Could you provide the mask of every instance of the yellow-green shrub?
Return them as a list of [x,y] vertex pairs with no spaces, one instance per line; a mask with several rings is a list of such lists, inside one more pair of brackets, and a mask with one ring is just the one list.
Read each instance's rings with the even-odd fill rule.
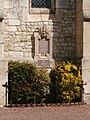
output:
[[57,95],[57,100],[63,102],[68,102],[77,101],[81,101],[81,94],[83,87],[83,82],[81,78],[80,68],[76,66],[76,65],[69,61],[65,62],[62,62],[58,64],[54,67],[53,68],[50,73],[51,83],[52,84],[53,84],[55,89],[54,92],[52,90],[52,94],[54,95],[53,97],[54,102],[55,100]]

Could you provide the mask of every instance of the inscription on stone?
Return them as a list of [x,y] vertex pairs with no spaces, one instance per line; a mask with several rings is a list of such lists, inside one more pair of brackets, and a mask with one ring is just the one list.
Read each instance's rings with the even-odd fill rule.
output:
[[49,54],[49,41],[44,38],[37,41],[40,41],[38,42],[39,44],[39,52],[40,54],[46,56],[44,55]]
[[43,67],[50,67],[50,60],[38,60],[38,66]]

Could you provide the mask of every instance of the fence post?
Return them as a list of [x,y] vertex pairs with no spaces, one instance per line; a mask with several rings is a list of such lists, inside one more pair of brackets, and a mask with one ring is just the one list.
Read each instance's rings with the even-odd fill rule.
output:
[[7,101],[8,99],[8,95],[7,97],[8,89],[7,91],[8,87],[8,83],[7,82],[3,85],[1,86],[5,87],[5,106],[9,105],[8,104]]

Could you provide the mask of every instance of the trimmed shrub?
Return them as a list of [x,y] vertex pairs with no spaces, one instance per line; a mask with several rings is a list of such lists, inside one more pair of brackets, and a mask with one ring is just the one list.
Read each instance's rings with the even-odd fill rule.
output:
[[41,102],[45,102],[47,95],[50,94],[49,85],[50,85],[50,81],[49,74],[48,74],[46,69],[40,68],[42,69],[38,69],[36,76],[35,83],[36,85],[35,90],[36,88],[35,93],[35,97],[36,95],[38,99],[38,103]]
[[42,102],[44,100],[46,93],[47,95],[48,89],[48,85],[45,84],[48,83],[49,85],[50,79],[49,81],[49,77],[46,70],[42,69],[38,69],[35,65],[32,64],[27,62],[28,63],[23,63],[10,61],[8,65],[8,74],[9,84],[8,82],[9,86],[9,104],[10,102],[15,103],[31,103]]
[[80,68],[76,66],[76,65],[69,61],[65,62],[62,62],[58,64],[51,70],[50,75],[51,81],[51,85],[54,87],[51,87],[51,92],[53,96],[53,100],[54,102],[56,101],[65,102],[80,101],[81,101],[81,93],[83,89],[83,82],[81,78]]

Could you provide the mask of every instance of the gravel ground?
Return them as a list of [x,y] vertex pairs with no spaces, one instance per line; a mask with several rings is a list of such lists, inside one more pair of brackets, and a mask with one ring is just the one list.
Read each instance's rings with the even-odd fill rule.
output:
[[67,107],[60,106],[56,107],[58,106],[55,106],[51,107],[53,106],[45,107],[47,106],[41,107],[20,107],[14,108],[16,107],[8,108],[1,108],[0,111],[0,120],[90,120],[90,105],[75,105],[73,106],[65,106]]

